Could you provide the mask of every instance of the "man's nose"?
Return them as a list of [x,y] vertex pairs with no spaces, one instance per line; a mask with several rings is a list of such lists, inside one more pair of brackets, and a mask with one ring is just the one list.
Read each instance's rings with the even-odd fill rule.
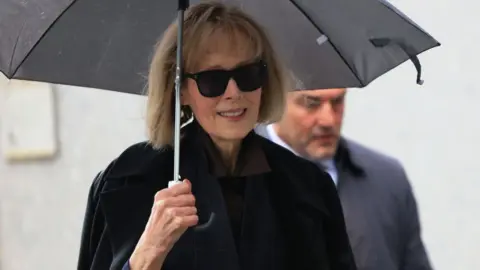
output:
[[324,102],[317,112],[317,117],[316,119],[318,124],[322,126],[330,126],[334,125],[335,119],[335,112],[333,107],[330,102]]

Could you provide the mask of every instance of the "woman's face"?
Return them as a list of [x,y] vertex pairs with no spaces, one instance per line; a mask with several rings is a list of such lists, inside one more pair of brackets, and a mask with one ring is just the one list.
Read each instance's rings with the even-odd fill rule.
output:
[[[182,104],[190,106],[196,119],[206,132],[215,139],[224,140],[236,140],[243,139],[254,127],[258,119],[262,92],[261,87],[256,87],[254,82],[252,85],[248,72],[253,72],[251,67],[247,66],[255,61],[247,50],[239,49],[241,46],[235,46],[236,50],[220,49],[212,50],[206,54],[200,61],[199,67],[197,72],[217,70],[234,70],[239,71],[237,77],[242,77],[248,81],[245,84],[255,87],[247,91],[241,91],[236,81],[232,78],[230,78],[226,87],[221,87],[226,90],[222,95],[214,97],[207,97],[200,92],[198,87],[200,86],[204,94],[209,91],[213,91],[213,87],[208,88],[209,84],[203,85],[191,78],[186,80],[186,84],[182,94]],[[215,81],[220,81],[215,79],[218,73],[206,75],[211,77]]]

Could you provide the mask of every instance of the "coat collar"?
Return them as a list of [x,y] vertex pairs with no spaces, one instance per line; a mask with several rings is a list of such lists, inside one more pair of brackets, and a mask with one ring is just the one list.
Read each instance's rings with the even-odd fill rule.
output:
[[360,177],[364,177],[366,173],[363,163],[362,158],[357,155],[352,149],[352,142],[341,136],[334,159],[337,167],[344,170],[348,171],[355,176]]
[[218,177],[232,176],[235,177],[237,176],[242,177],[262,174],[271,171],[263,150],[258,138],[252,130],[243,140],[234,171],[230,173],[225,165],[222,161],[220,153],[210,137],[195,120],[191,123],[192,129],[195,128],[199,138],[198,137],[199,144],[203,145],[208,159],[209,172]]
[[[361,177],[365,175],[365,172],[362,160],[363,159],[354,152],[351,148],[353,147],[352,144],[353,142],[343,137],[341,137],[339,141],[338,147],[334,158],[336,167],[340,169],[346,170],[353,174],[353,175]],[[264,124],[260,124],[255,127],[255,132],[259,135],[270,140],[271,140],[267,127],[269,126]],[[288,150],[293,151],[292,148]]]

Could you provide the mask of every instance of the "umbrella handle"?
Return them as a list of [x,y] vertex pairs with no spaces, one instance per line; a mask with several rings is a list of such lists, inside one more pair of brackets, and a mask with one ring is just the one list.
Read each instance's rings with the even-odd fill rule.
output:
[[169,181],[168,184],[168,188],[172,187],[173,186],[182,182],[183,181],[177,180],[171,180],[173,181]]
[[[177,16],[178,23],[177,50],[175,86],[175,118],[174,141],[174,171],[173,180],[168,182],[168,187],[173,186],[182,182],[179,173],[179,164],[180,154],[179,150],[180,142],[180,116],[181,112],[180,107],[180,93],[182,81],[182,73],[183,71],[182,62],[183,27],[184,15],[184,11],[188,8],[189,4],[189,0],[178,0],[178,18]],[[208,221],[202,224],[197,225],[193,230],[200,231],[204,230],[210,227],[213,222],[215,218],[215,213],[210,213]]]
[[[175,92],[174,129],[174,156],[173,181],[172,185],[180,182],[181,178],[179,173],[180,161],[180,130],[181,126],[180,122],[181,114],[181,102],[180,97],[182,85],[183,65],[182,67],[183,57],[182,53],[183,35],[184,11],[188,8],[189,0],[178,0],[178,9],[177,22],[178,26],[177,41],[176,70],[175,79]],[[169,182],[169,186],[171,185]]]
[[[178,0],[178,18],[177,16],[178,24],[177,51],[177,56],[175,86],[175,114],[174,147],[174,171],[173,180],[168,182],[168,187],[173,186],[182,182],[179,173],[179,163],[180,155],[179,151],[180,137],[180,112],[180,94],[182,79],[182,73],[183,69],[182,64],[182,59],[183,29],[184,11],[188,8],[189,4],[189,0]],[[206,229],[211,226],[215,217],[215,213],[210,213],[208,221],[202,224],[197,225],[193,230],[201,231]]]

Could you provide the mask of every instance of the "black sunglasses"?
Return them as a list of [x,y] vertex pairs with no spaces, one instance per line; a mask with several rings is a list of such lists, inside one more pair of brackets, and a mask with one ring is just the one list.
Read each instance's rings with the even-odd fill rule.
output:
[[183,77],[194,79],[200,92],[205,97],[217,97],[223,95],[230,80],[232,77],[234,79],[241,92],[251,92],[263,86],[266,78],[267,73],[266,64],[262,61],[258,61],[250,64],[243,65],[231,70],[218,69],[202,71],[197,73],[185,73]]

